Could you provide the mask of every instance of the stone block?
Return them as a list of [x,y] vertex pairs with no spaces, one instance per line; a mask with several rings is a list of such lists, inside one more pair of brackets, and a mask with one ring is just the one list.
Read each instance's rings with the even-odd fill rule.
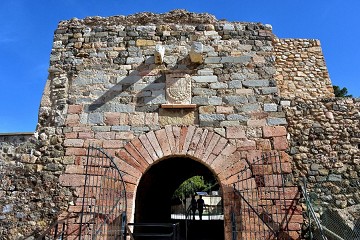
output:
[[80,148],[68,147],[67,149],[66,147],[65,155],[68,156],[73,156],[71,155],[80,156],[85,156],[87,152],[85,148]]
[[135,137],[134,136],[133,132],[129,131],[122,131],[124,132],[119,132],[115,133],[115,139],[130,140],[131,140]]
[[154,40],[141,39],[137,39],[136,42],[136,46],[140,47],[147,46],[155,46],[156,44]]
[[131,75],[127,76],[121,76],[117,77],[116,82],[118,84],[133,84],[140,81],[142,77],[143,76],[134,75]]
[[82,112],[83,108],[83,106],[81,105],[69,105],[68,108],[67,112],[70,114],[78,114]]
[[78,138],[83,139],[89,139],[94,137],[94,133],[92,132],[79,132],[78,134]]
[[220,63],[240,63],[242,64],[250,62],[251,58],[251,56],[249,56],[243,55],[245,56],[234,57],[236,56],[222,57],[221,58]]
[[110,105],[110,109],[111,111],[109,112],[114,112],[127,113],[131,113],[135,111],[135,106],[128,104],[120,104],[114,103]]
[[266,125],[266,120],[264,119],[249,119],[247,122],[247,126],[252,127],[261,127]]
[[104,113],[104,121],[106,125],[119,125],[120,121],[120,113],[116,112],[108,112]]
[[95,139],[104,140],[108,140],[115,139],[115,132],[96,132],[95,135]]
[[230,114],[234,112],[234,108],[231,106],[216,106],[216,113]]
[[213,69],[208,68],[206,69],[201,69],[197,71],[198,75],[203,76],[213,75],[214,71]]
[[200,106],[199,109],[199,113],[202,114],[208,114],[215,113],[216,109],[215,106],[207,105],[209,106]]
[[231,80],[233,81],[229,81],[228,86],[230,88],[242,88],[242,81],[240,80]]
[[328,177],[328,181],[333,182],[341,182],[343,180],[341,175],[339,174],[329,174]]
[[158,113],[145,113],[145,124],[148,125],[158,125],[159,122]]
[[276,112],[277,110],[278,105],[274,103],[264,103],[264,111],[267,112]]
[[164,60],[165,48],[164,46],[160,45],[156,45],[155,50],[154,56],[155,58],[155,63],[158,64],[162,64]]
[[68,114],[66,118],[65,124],[71,126],[78,125],[80,120],[80,116],[77,114]]
[[[85,182],[85,175],[71,174],[62,174],[64,175],[60,175],[59,179],[59,183],[63,186],[67,186],[74,187],[84,186]],[[94,180],[93,178],[92,180]]]
[[142,57],[128,57],[126,60],[126,64],[139,64],[143,62],[144,60],[144,58]]
[[246,122],[249,120],[249,116],[244,115],[240,114],[230,114],[228,115],[227,116],[227,120],[235,121]]
[[210,122],[215,121],[221,121],[225,120],[225,115],[223,114],[200,114],[199,117],[200,121]]
[[82,139],[65,139],[63,144],[64,144],[65,147],[83,147],[84,143],[84,140]]
[[257,112],[261,110],[260,105],[257,103],[253,103],[249,104],[245,104],[240,108],[242,112],[248,113],[251,112]]
[[105,148],[109,148],[118,149],[122,147],[123,147],[123,141],[121,140],[106,140],[108,141],[104,141],[103,146]]
[[202,43],[200,42],[193,42],[191,48],[189,55],[190,57],[191,62],[199,64],[203,63],[203,55],[204,47]]
[[198,96],[194,96],[193,98],[192,96],[192,101],[190,101],[194,104],[203,105],[208,105],[209,103],[209,98],[207,97]]
[[238,105],[248,103],[248,101],[247,97],[243,96],[226,96],[224,97],[223,98],[223,102],[230,105]]
[[236,126],[240,126],[240,124],[241,126],[240,121],[233,121],[225,120],[220,122],[220,127]]
[[140,126],[145,124],[145,113],[141,112],[136,112],[138,113],[133,113],[129,115],[129,124],[133,126]]
[[241,141],[237,141],[236,145],[238,150],[242,151],[255,150],[256,148],[256,142],[253,140],[247,140],[243,141],[239,140]]
[[222,103],[222,99],[221,97],[217,97],[213,96],[214,97],[210,97],[209,100],[208,99],[210,105],[222,105],[223,101]]
[[145,97],[144,100],[145,104],[163,104],[167,103],[167,100],[165,98],[165,91],[162,91],[162,94],[160,94],[156,96],[149,97]]
[[193,87],[192,92],[194,95],[205,96],[212,96],[216,95],[216,90],[211,89],[207,88],[194,88]]
[[193,76],[192,79],[196,82],[203,83],[210,82],[208,83],[212,82],[216,82],[218,81],[218,77],[214,75],[211,75],[207,76]]
[[288,142],[286,136],[282,136],[278,137],[273,137],[273,140],[274,150],[286,150],[288,147]]
[[244,131],[243,126],[239,126],[241,127],[226,127],[226,137],[229,138],[240,139],[244,139],[246,138],[245,129]]
[[242,82],[243,86],[248,87],[268,87],[269,85],[269,80],[263,79],[259,80],[246,80]]
[[272,126],[277,125],[287,125],[287,121],[286,118],[268,118],[267,122],[269,126],[270,125]]
[[261,93],[267,95],[267,94],[271,94],[278,93],[279,89],[276,87],[265,87],[261,89]]
[[111,127],[111,131],[120,132],[130,131],[131,127],[127,125],[121,125],[117,126],[113,126]]
[[161,126],[170,125],[192,125],[197,123],[197,115],[195,111],[188,109],[180,109],[182,110],[176,109],[166,109],[160,108],[159,111],[158,121]]
[[221,59],[221,57],[206,57],[204,62],[207,64],[215,64],[220,63]]
[[94,112],[96,113],[89,113],[88,116],[88,124],[104,124],[103,114],[99,112]]
[[285,136],[287,135],[287,131],[285,127],[283,126],[264,126],[263,129],[263,136],[267,138],[270,137],[276,137]]
[[223,82],[214,82],[216,83],[211,83],[210,86],[211,89],[224,89],[228,88],[228,84]]

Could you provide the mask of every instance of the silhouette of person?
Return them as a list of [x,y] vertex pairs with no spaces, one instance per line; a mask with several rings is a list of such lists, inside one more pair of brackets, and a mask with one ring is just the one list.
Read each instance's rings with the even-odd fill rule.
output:
[[195,214],[197,207],[197,202],[194,195],[192,195],[191,204],[191,209],[193,217],[193,220],[195,220]]
[[197,207],[199,212],[199,216],[200,220],[202,220],[202,216],[204,207],[205,203],[204,205],[204,199],[203,201],[201,194],[199,198],[197,201]]

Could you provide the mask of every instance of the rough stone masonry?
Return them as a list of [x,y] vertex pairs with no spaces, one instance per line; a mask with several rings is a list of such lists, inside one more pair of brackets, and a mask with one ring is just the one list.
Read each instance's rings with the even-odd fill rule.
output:
[[[318,203],[317,211],[321,213],[325,207],[346,208],[360,204],[359,162],[360,126],[359,99],[335,99],[319,41],[307,39],[279,39],[272,32],[272,26],[258,23],[230,22],[218,20],[212,15],[177,10],[164,14],[142,13],[128,16],[100,17],[91,17],[60,22],[55,32],[50,61],[49,73],[39,111],[39,119],[35,137],[23,147],[3,143],[1,156],[0,223],[0,235],[8,239],[18,239],[44,230],[54,218],[68,214],[77,214],[81,208],[81,190],[84,183],[84,164],[87,146],[95,144],[103,148],[112,156],[116,158],[124,172],[128,194],[128,215],[131,221],[134,214],[137,184],[146,170],[163,158],[180,155],[196,159],[214,172],[223,186],[230,185],[239,169],[239,162],[251,161],[265,152],[276,151],[281,154],[290,177],[287,181],[290,186],[298,184],[303,177],[307,178],[311,195]],[[302,213],[295,208],[289,229],[292,239],[301,239]],[[183,82],[181,94],[170,90],[169,83],[175,78]],[[225,239],[231,239],[231,219],[225,216]],[[297,202],[299,193],[289,186],[288,200]],[[229,206],[229,200],[224,192],[224,210]],[[128,159],[135,159],[139,165],[129,163]]]

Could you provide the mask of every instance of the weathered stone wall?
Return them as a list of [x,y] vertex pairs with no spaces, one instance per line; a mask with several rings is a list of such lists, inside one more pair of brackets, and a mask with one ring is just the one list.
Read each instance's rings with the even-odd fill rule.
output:
[[33,137],[34,133],[4,133],[0,134],[0,146],[6,145],[10,145],[17,146],[22,143],[23,143],[30,139],[29,138]]
[[282,98],[295,99],[293,98],[312,99],[334,97],[333,90],[320,44],[320,40],[304,39],[276,39],[274,41],[274,53],[276,58],[275,62],[276,70],[277,70],[275,79],[276,79]]
[[[218,21],[212,15],[175,11],[165,14],[142,13],[130,16],[118,16],[106,18],[94,17],[60,22],[55,34],[50,60],[49,76],[41,103],[36,138],[18,158],[7,158],[3,165],[1,194],[5,197],[2,203],[1,231],[12,236],[20,236],[42,228],[59,214],[78,213],[81,208],[81,193],[84,180],[84,165],[87,145],[94,144],[104,148],[124,170],[129,203],[128,216],[133,217],[137,184],[145,171],[159,160],[174,155],[188,156],[201,162],[215,173],[225,188],[237,178],[236,174],[245,163],[267,151],[275,150],[280,152],[283,157],[286,174],[290,172],[290,163],[292,159],[294,180],[298,182],[303,175],[308,179],[311,195],[319,204],[318,212],[325,204],[341,208],[359,204],[359,100],[335,99],[319,41],[298,39],[278,39],[272,34],[271,26],[262,24]],[[191,80],[191,104],[184,104],[183,108],[170,109],[161,106],[170,102],[166,97],[166,78],[172,74],[183,76],[188,75]],[[291,226],[291,236],[298,238],[302,218],[298,212],[293,214]],[[197,55],[198,62],[193,62],[190,55],[194,43],[202,45],[201,57]],[[154,56],[157,44],[165,48],[163,60],[160,64]],[[230,208],[231,202],[225,190],[224,207]],[[297,193],[289,189],[287,199],[291,202]],[[225,234],[229,239],[231,232],[227,227]],[[225,218],[226,225],[230,226],[230,219]],[[289,174],[289,186],[293,180]]]
[[[289,145],[290,149],[290,154],[293,158],[294,170],[294,174],[295,178],[298,182],[302,182],[302,177],[306,177],[311,197],[315,204],[317,211],[321,214],[326,208],[338,208],[353,207],[360,204],[360,150],[360,103],[359,99],[343,98],[336,99],[327,98],[329,99],[310,100],[294,99],[291,106],[285,109],[288,122],[288,130],[290,137]],[[360,214],[357,212],[357,216],[353,216],[353,221],[359,218]]]
[[25,237],[29,234],[35,234],[43,231],[45,227],[59,215],[62,211],[67,210],[68,204],[72,198],[72,193],[66,188],[61,187],[59,184],[58,176],[46,171],[40,171],[44,168],[40,161],[41,152],[36,150],[40,142],[35,138],[33,133],[21,133],[19,134],[2,134],[0,137],[0,217],[0,233],[1,239],[21,239]]
[[[276,71],[273,60],[272,34],[271,27],[253,23],[234,23],[219,21],[208,15],[200,15],[179,11],[161,15],[141,14],[135,16],[123,17],[75,19],[61,22],[55,33],[53,48],[50,59],[50,73],[40,110],[40,125],[39,132],[44,138],[43,154],[49,153],[46,158],[42,158],[46,169],[59,173],[65,168],[65,172],[60,177],[61,185],[75,189],[74,195],[80,195],[84,177],[83,165],[86,158],[86,147],[90,144],[96,144],[106,150],[125,169],[129,201],[129,215],[131,220],[134,213],[134,199],[138,182],[146,168],[164,156],[155,143],[164,143],[163,135],[167,139],[176,139],[185,134],[189,126],[201,127],[194,133],[188,132],[189,138],[182,144],[191,144],[189,152],[182,153],[190,157],[200,144],[212,147],[207,158],[201,160],[218,175],[223,184],[229,184],[234,174],[240,170],[236,160],[241,156],[245,159],[252,159],[265,151],[275,150],[282,151],[287,150],[286,129],[282,126],[287,124],[278,96],[278,91],[274,77]],[[174,109],[162,108],[160,104],[167,104],[165,79],[171,74],[188,74],[192,80],[191,103],[196,105],[194,109]],[[193,42],[203,45],[202,58],[199,63],[192,62],[189,56]],[[166,48],[162,63],[155,63],[154,56],[156,44]],[[82,200],[78,199],[69,210],[76,213],[79,209]],[[231,236],[230,219],[226,217],[226,237]],[[301,227],[298,223],[292,229],[295,239]],[[129,165],[129,159],[133,159],[146,165]],[[230,201],[225,200],[225,207],[229,208]],[[283,151],[285,162],[289,160]],[[148,158],[146,152],[150,153],[151,162]]]

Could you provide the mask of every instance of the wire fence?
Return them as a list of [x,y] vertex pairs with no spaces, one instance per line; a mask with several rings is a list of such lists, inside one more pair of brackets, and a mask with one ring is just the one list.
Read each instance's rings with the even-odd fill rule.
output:
[[312,240],[360,240],[360,204],[352,206],[351,208],[343,209],[338,208],[334,207],[333,208],[334,204],[328,204],[328,206],[321,205],[322,211],[317,211],[319,208],[319,204],[311,199],[307,190],[307,185],[306,180],[304,177],[303,184],[301,187],[303,195],[303,199],[306,207],[305,211],[306,215],[306,223],[307,229],[304,238]]

